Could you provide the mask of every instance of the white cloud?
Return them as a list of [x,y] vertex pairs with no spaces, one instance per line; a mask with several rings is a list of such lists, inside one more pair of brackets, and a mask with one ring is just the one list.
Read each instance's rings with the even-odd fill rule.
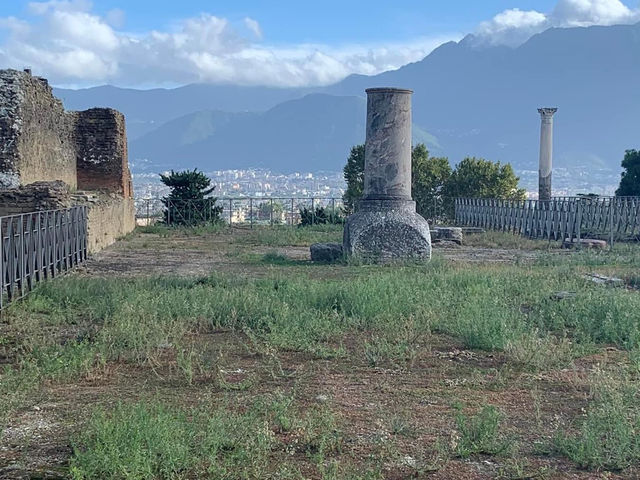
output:
[[535,11],[522,11],[518,9],[505,10],[489,21],[481,23],[476,33],[476,40],[482,43],[516,46],[521,44],[535,34],[543,31],[551,27],[569,27],[599,25],[628,24],[640,21],[640,9],[631,9],[618,0],[559,0],[552,12],[546,13]]
[[0,44],[0,55],[3,65],[19,68],[29,64],[36,74],[48,77],[52,83],[60,85],[84,85],[111,83],[130,86],[173,85],[194,82],[227,83],[252,85],[295,86],[325,85],[336,82],[352,73],[374,74],[420,60],[445,41],[460,39],[460,35],[446,35],[435,38],[424,38],[405,43],[378,45],[346,45],[341,47],[305,44],[286,46],[262,43],[263,32],[258,20],[247,17],[237,24],[208,13],[178,21],[169,29],[133,34],[118,30],[124,22],[124,12],[110,11],[104,17],[96,14],[88,0],[51,0],[29,3],[29,19],[0,18],[0,29],[7,30],[6,40]]
[[612,25],[617,24],[632,23],[640,20],[640,10],[632,10],[625,5],[619,0],[559,0],[554,10],[550,16],[552,23],[564,26]]
[[263,38],[263,33],[258,21],[255,20],[249,17],[245,17],[244,21],[245,25],[255,36],[259,40]]

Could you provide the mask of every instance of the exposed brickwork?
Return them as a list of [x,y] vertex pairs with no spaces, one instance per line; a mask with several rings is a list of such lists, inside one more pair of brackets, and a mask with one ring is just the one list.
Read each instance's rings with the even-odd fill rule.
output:
[[78,188],[84,190],[102,190],[119,194],[127,198],[132,197],[131,176],[128,167],[126,130],[124,116],[116,110],[103,108],[96,108],[75,113],[75,140],[77,156],[77,172]]

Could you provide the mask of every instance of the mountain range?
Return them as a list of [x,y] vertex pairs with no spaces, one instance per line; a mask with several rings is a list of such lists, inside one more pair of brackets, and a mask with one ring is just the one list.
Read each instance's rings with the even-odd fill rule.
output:
[[518,169],[537,170],[539,123],[538,107],[554,106],[560,108],[555,117],[555,165],[589,170],[604,169],[618,170],[625,149],[640,147],[640,28],[639,24],[602,27],[549,29],[516,48],[483,45],[472,34],[459,42],[445,43],[421,61],[374,76],[353,75],[334,85],[318,88],[287,88],[193,85],[172,89],[135,90],[107,86],[78,90],[54,89],[69,110],[108,105],[121,111],[127,116],[131,160],[146,159],[153,168],[180,168],[197,166],[204,170],[263,167],[279,172],[340,170],[352,145],[363,142],[366,104],[364,89],[377,86],[394,86],[413,89],[414,142],[425,142],[433,154],[448,156],[453,164],[468,155],[511,163]]

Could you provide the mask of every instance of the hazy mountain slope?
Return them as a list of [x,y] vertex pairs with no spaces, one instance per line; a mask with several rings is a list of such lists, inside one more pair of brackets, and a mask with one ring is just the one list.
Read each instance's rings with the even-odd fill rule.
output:
[[[365,142],[366,100],[361,97],[332,96],[323,94],[311,94],[299,99],[285,102],[263,113],[228,113],[207,111],[190,114],[170,122],[130,143],[131,158],[153,159],[153,163],[163,168],[196,166],[206,170],[228,168],[265,167],[284,172],[298,170],[309,171],[342,169],[352,145]],[[423,142],[433,147],[438,140],[416,126],[414,130],[414,142]]]
[[[640,23],[635,25],[562,29],[551,29],[535,36],[518,48],[478,46],[473,36],[443,45],[421,61],[372,77],[354,75],[333,86],[316,89],[293,89],[192,85],[172,90],[139,91],[106,87],[76,91],[58,91],[68,108],[82,109],[107,104],[127,114],[130,139],[143,138],[132,143],[132,155],[148,155],[151,161],[166,162],[177,157],[223,167],[259,165],[275,168],[304,166],[309,170],[339,167],[351,144],[364,140],[364,89],[375,86],[397,86],[414,89],[414,121],[417,132],[430,132],[431,150],[456,162],[468,154],[509,162],[522,169],[537,170],[539,123],[538,106],[556,106],[560,108],[555,118],[555,166],[609,167],[617,172],[625,149],[640,147]],[[213,129],[202,120],[182,119],[200,125],[202,141],[185,144],[180,138],[195,128],[182,125],[159,130],[150,137],[142,136],[167,121],[201,110],[269,112],[260,115],[229,119]],[[300,98],[311,92],[360,98],[357,109],[353,99],[332,99],[326,96]]]
[[625,148],[637,147],[640,140],[640,119],[637,113],[640,108],[640,24],[626,26],[552,29],[535,36],[516,50],[505,47],[475,48],[472,36],[460,42],[443,45],[422,61],[372,77],[353,76],[330,88],[329,92],[339,94],[353,94],[371,86],[400,86],[414,89],[414,121],[437,136],[442,146],[442,152],[455,161],[472,154],[512,162],[522,168],[537,169],[539,118],[536,109],[542,106],[558,106],[560,110],[556,116],[556,165],[605,164],[617,169]]
[[95,107],[112,107],[126,114],[128,133],[131,139],[136,139],[166,122],[196,111],[211,110],[231,112],[264,111],[282,102],[303,96],[313,90],[307,89],[287,89],[264,87],[223,86],[195,84],[172,89],[139,90],[105,86],[76,90],[54,89],[54,94],[62,99],[67,109],[80,110]]

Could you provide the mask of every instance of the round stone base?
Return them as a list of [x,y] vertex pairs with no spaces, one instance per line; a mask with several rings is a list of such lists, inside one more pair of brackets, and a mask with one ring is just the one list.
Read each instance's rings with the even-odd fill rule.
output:
[[345,254],[369,261],[388,261],[406,259],[417,259],[428,260],[431,256],[431,238],[428,224],[426,220],[415,212],[415,206],[412,212],[410,208],[403,208],[386,211],[376,211],[368,210],[356,212],[347,219],[344,230],[343,247]]

